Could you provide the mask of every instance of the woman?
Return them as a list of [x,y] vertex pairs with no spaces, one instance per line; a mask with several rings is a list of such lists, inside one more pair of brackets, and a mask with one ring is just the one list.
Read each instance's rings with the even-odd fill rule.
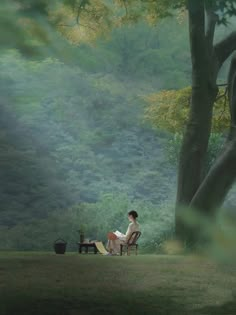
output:
[[107,248],[109,252],[110,255],[116,255],[120,253],[120,244],[122,244],[126,243],[129,239],[133,232],[140,231],[140,227],[138,222],[136,220],[138,217],[137,211],[133,210],[128,213],[128,218],[131,223],[129,225],[126,234],[123,234],[117,231],[118,232],[109,232],[108,235],[108,239]]

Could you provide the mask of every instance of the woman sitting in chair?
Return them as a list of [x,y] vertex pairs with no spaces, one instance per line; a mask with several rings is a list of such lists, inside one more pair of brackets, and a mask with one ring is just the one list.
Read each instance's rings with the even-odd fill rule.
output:
[[137,212],[134,210],[133,210],[128,213],[128,218],[131,223],[129,225],[126,234],[123,234],[117,231],[113,233],[114,232],[109,232],[108,235],[108,239],[107,248],[109,252],[110,255],[116,255],[120,253],[120,245],[123,244],[127,243],[130,239],[131,236],[133,232],[137,232],[140,231],[140,226],[138,222],[136,220],[138,216]]

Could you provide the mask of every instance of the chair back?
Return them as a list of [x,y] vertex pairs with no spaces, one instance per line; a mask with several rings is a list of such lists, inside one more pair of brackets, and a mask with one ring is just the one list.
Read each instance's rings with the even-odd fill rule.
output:
[[135,231],[137,232],[133,232],[127,242],[128,245],[135,245],[140,237],[141,236],[141,232],[139,231]]

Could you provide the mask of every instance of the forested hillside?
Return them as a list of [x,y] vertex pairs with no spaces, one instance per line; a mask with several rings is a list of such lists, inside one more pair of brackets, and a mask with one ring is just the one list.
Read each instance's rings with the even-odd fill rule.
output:
[[[186,29],[184,25],[174,20],[159,24],[155,29],[141,23],[138,27],[123,27],[114,31],[108,39],[100,39],[91,45],[74,46],[58,36],[54,45],[42,48],[48,55],[27,59],[14,50],[2,51],[0,57],[0,112],[0,182],[1,217],[0,224],[1,248],[35,249],[50,248],[52,241],[59,236],[74,242],[78,236],[77,232],[82,226],[89,237],[103,238],[108,229],[117,228],[124,229],[127,224],[125,220],[126,211],[135,206],[139,211],[144,230],[149,225],[143,241],[152,247],[173,230],[173,210],[167,206],[175,197],[176,169],[167,158],[166,149],[170,136],[165,130],[153,129],[144,118],[144,103],[143,96],[161,89],[176,89],[186,87],[190,82],[190,61]],[[148,232],[154,218],[160,222],[160,226],[150,240]]]

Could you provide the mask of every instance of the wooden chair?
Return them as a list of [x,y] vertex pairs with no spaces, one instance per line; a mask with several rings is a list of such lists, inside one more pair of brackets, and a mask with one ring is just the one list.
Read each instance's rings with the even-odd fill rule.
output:
[[128,240],[125,244],[120,244],[120,254],[122,257],[123,253],[123,252],[127,252],[128,257],[130,254],[130,249],[131,251],[134,247],[136,255],[138,254],[138,246],[137,242],[141,235],[141,232],[137,231],[135,232],[133,232]]

